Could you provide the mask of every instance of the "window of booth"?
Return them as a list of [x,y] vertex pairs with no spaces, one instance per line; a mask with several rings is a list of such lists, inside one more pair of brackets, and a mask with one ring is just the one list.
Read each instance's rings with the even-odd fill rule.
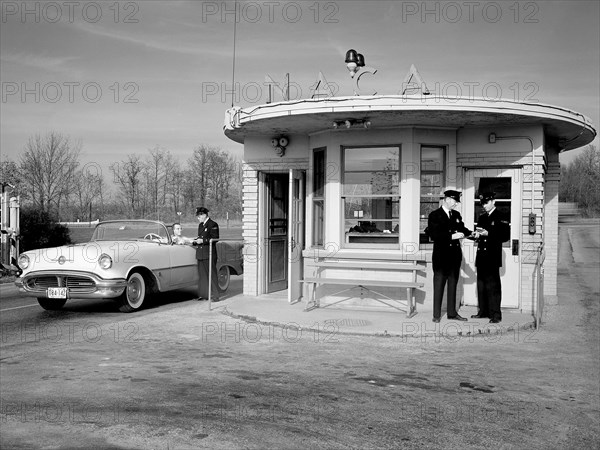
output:
[[[473,222],[476,227],[480,216],[485,212],[480,202],[479,195],[486,192],[495,192],[495,207],[502,213],[503,217],[510,219],[512,206],[511,183],[512,179],[509,177],[485,177],[487,178],[474,177],[474,185],[476,188],[474,196],[474,213]],[[503,247],[511,247],[510,239],[502,244]]]
[[325,178],[326,156],[326,148],[313,149],[313,167],[312,196],[312,214],[313,218],[312,241],[312,246],[317,247],[323,247],[324,243],[325,209]]
[[400,219],[400,146],[387,146],[385,147],[343,147],[343,173],[342,198],[344,219],[343,223],[344,229],[345,244],[367,244],[371,247],[376,246],[395,248],[399,245]]
[[419,235],[419,241],[421,245],[430,243],[429,237],[423,232],[427,226],[428,218],[429,214],[440,206],[440,195],[446,183],[445,160],[445,147],[441,146],[421,145],[420,172],[420,212]]

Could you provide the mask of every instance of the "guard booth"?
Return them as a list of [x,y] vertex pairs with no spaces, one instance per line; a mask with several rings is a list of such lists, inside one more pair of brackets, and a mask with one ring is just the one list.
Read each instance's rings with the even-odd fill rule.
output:
[[5,190],[5,186],[3,183],[2,192],[2,196],[0,204],[1,212],[1,226],[0,230],[1,234],[1,242],[0,269],[3,274],[15,273],[19,272],[17,261],[19,253],[19,240],[20,206],[19,197],[10,197],[10,192]]
[[[417,303],[432,302],[432,244],[424,232],[429,213],[440,206],[441,192],[451,188],[463,192],[459,210],[468,228],[473,230],[481,210],[477,195],[490,190],[496,192],[496,205],[510,218],[511,238],[505,245],[502,274],[502,307],[536,314],[540,298],[557,296],[559,153],[587,145],[597,136],[589,118],[566,108],[498,98],[446,98],[429,91],[413,65],[404,82],[418,81],[410,92],[404,83],[394,95],[361,94],[358,84],[363,68],[353,75],[355,96],[314,95],[310,98],[278,101],[247,107],[233,107],[225,113],[224,135],[244,146],[243,190],[244,294],[252,297],[284,290],[292,303],[306,298],[308,292],[301,280],[322,278],[314,294],[325,305],[339,301],[340,284],[362,284],[368,266],[373,269],[368,281],[383,287],[372,290],[390,298],[404,293],[385,280],[394,279],[414,287]],[[464,259],[457,296],[462,305],[476,305],[475,247],[467,239],[463,244]],[[415,279],[398,277],[385,268],[400,262],[423,264]],[[349,307],[379,307],[381,299],[357,290],[356,298],[343,303]],[[544,285],[536,282],[543,271]]]

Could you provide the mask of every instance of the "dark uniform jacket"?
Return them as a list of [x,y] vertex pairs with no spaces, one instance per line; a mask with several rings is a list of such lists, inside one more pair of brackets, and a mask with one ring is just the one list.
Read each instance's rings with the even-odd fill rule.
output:
[[[205,260],[209,259],[209,248],[210,239],[219,239],[219,225],[210,218],[204,223],[199,224],[198,229],[198,239],[202,239],[202,243],[197,246],[196,251],[196,260]],[[217,255],[216,251],[215,240],[213,243],[213,259],[216,260]]]
[[480,216],[477,223],[477,228],[482,228],[488,231],[488,236],[480,236],[478,240],[478,245],[476,257],[476,267],[502,267],[502,243],[508,241],[510,237],[510,227],[509,223],[498,209],[494,209],[491,214],[485,213]]
[[472,232],[465,227],[459,212],[452,210],[449,217],[443,208],[442,206],[429,214],[427,232],[434,242],[433,254],[432,256],[433,270],[447,269],[460,267],[462,260],[462,252],[460,239],[452,240],[452,234],[456,232],[460,232],[464,233],[465,237],[470,236]]

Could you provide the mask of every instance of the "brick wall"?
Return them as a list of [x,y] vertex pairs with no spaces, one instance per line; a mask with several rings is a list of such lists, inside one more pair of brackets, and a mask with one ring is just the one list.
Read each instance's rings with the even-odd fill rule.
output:
[[260,258],[260,249],[258,239],[258,171],[254,168],[252,164],[243,163],[242,215],[243,217],[242,221],[244,245],[244,266],[243,289],[244,294],[254,296],[258,295],[258,262]]
[[558,242],[558,212],[560,172],[560,163],[557,151],[547,151],[548,164],[546,176],[545,191],[545,206],[544,227],[545,231],[544,248],[545,252],[544,271],[544,296],[551,300],[556,298],[557,292]]

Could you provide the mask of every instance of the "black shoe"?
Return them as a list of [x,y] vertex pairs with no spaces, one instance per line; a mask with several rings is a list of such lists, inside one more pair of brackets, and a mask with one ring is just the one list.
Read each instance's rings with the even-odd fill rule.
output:
[[457,315],[452,317],[448,317],[449,321],[450,320],[467,321],[469,319],[465,318],[464,318],[457,314]]
[[440,323],[440,318],[434,318],[431,320],[435,323]]
[[477,314],[475,315],[471,315],[471,318],[475,319],[479,319],[488,318],[489,320],[489,316]]
[[488,322],[491,323],[496,324],[501,322],[501,320],[499,319],[492,319]]
[[212,297],[211,302],[216,303],[214,302],[219,302],[220,300],[220,299],[218,296],[217,298],[213,298]]

